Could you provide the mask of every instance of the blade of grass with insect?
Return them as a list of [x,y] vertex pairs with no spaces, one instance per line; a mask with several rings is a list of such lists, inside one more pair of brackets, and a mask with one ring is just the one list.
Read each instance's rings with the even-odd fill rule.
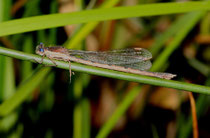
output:
[[[177,89],[190,91],[200,93],[206,94],[210,94],[210,87],[199,85],[181,82],[176,81],[172,80],[167,80],[159,78],[150,77],[148,76],[144,76],[133,74],[116,71],[100,68],[83,65],[75,63],[72,63],[71,68],[76,71],[88,73],[90,74],[103,76],[108,77],[125,80],[130,81],[138,82],[140,83],[166,87]],[[18,51],[0,47],[0,54],[7,56],[13,57],[19,59],[32,61],[31,62],[41,61],[42,57],[32,54],[28,54]],[[69,64],[65,62],[61,61],[55,61],[55,62],[59,68],[68,69],[69,71]],[[44,58],[43,63],[43,64],[48,65],[54,65],[50,59]]]

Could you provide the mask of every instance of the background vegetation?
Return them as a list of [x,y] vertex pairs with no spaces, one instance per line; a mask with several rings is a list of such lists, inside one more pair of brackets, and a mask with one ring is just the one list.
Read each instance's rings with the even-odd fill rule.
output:
[[[0,0],[0,102],[0,137],[73,137],[77,138],[84,137],[180,137],[192,137],[192,119],[191,110],[196,109],[197,119],[193,117],[194,123],[198,120],[199,136],[204,137],[210,137],[209,128],[209,108],[210,81],[209,77],[210,71],[209,65],[210,61],[210,16],[209,12],[210,6],[210,1],[184,2],[158,1],[124,0],[88,1],[80,0],[73,1],[69,0],[32,0],[28,1],[22,0],[17,1],[7,0]],[[70,84],[69,80],[68,63],[57,61],[58,67],[48,67],[53,64],[46,58],[43,63],[47,66],[37,64],[34,59],[41,60],[40,56],[34,54],[35,48],[41,41],[46,45],[62,45],[70,49],[97,50],[123,49],[129,47],[142,47],[148,49],[153,55],[153,64],[151,71],[169,72],[178,75],[174,80],[167,80],[125,73],[92,67],[75,63],[72,63],[72,70],[75,74]],[[189,100],[189,91],[194,92],[196,106],[193,106],[193,97]]]

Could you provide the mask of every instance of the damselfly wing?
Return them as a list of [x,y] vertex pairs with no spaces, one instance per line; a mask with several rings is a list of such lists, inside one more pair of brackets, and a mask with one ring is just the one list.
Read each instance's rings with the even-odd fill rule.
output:
[[115,50],[103,52],[86,51],[78,50],[68,50],[71,57],[72,56],[85,60],[97,63],[105,64],[110,65],[115,65],[127,68],[137,69],[140,70],[148,70],[152,65],[150,59],[152,58],[152,54],[147,50],[142,48],[129,48],[131,49]]

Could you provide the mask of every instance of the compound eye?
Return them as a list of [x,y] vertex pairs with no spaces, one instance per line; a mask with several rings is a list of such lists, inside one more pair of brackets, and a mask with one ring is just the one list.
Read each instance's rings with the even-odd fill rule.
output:
[[44,49],[42,48],[39,49],[40,52],[44,52]]

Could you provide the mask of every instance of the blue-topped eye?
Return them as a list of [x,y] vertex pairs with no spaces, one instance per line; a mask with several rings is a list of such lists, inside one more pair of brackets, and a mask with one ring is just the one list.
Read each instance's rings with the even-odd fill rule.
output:
[[42,48],[39,49],[40,52],[44,52],[44,49]]

